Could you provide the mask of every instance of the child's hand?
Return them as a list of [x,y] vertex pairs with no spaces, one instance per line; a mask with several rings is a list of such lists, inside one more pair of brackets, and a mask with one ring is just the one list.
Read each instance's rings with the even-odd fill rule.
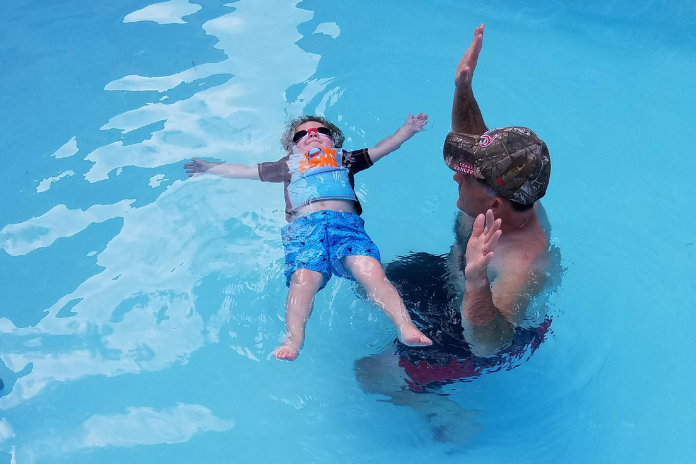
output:
[[418,132],[423,131],[424,126],[428,123],[428,118],[427,114],[420,113],[414,116],[410,113],[404,126],[409,132]]
[[184,168],[188,174],[189,177],[200,175],[204,173],[209,169],[214,166],[214,164],[198,159],[193,158],[191,163],[185,163]]

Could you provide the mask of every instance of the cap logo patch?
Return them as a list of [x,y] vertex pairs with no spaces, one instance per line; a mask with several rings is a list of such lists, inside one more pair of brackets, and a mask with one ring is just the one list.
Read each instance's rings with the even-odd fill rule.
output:
[[497,134],[492,137],[486,134],[485,134],[481,136],[480,141],[479,143],[480,147],[484,148],[490,145],[494,140],[500,136],[500,134]]
[[505,183],[501,177],[500,176],[495,179],[495,181],[496,183],[501,186],[505,186]]

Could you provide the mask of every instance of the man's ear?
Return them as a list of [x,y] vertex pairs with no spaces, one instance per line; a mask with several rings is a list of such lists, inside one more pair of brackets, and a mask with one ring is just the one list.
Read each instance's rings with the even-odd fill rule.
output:
[[504,206],[504,202],[502,198],[495,196],[492,203],[490,206],[490,208],[496,217],[497,217],[497,213],[501,211],[501,210]]

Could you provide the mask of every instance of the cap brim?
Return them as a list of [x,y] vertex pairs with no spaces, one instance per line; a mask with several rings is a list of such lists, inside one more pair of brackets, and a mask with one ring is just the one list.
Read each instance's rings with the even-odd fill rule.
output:
[[450,132],[446,138],[443,150],[444,161],[449,168],[455,171],[473,175],[479,178],[484,178],[476,164],[475,148],[479,140],[478,136],[454,132]]

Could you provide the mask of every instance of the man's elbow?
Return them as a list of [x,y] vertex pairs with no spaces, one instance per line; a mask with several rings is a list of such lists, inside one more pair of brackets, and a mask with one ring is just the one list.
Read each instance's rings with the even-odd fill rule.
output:
[[504,330],[500,332],[493,337],[488,337],[484,340],[481,339],[477,340],[473,339],[468,341],[473,354],[479,357],[487,357],[494,356],[498,354],[511,346],[513,339],[514,332],[511,330]]

